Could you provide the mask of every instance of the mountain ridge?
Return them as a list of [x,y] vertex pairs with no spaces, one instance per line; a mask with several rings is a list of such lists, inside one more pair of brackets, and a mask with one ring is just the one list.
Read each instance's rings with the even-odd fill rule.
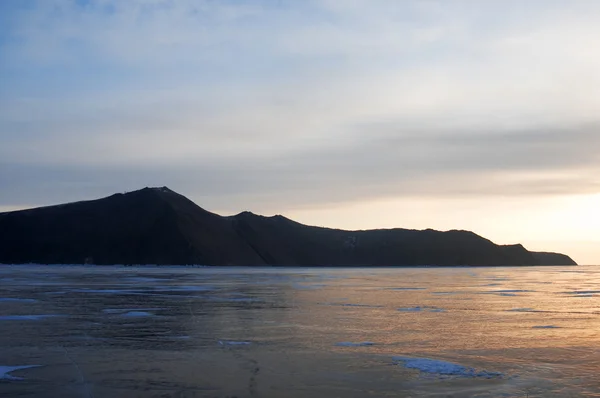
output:
[[521,245],[499,245],[470,231],[461,230],[437,231],[432,229],[418,230],[399,228],[363,230],[345,230],[305,225],[281,215],[263,216],[246,211],[230,216],[221,216],[202,208],[186,197],[165,187],[161,187],[114,194],[104,198],[2,213],[0,219],[0,263],[123,264],[169,264],[319,266],[349,266],[492,265],[577,265],[572,259],[565,254],[546,252],[530,252]]

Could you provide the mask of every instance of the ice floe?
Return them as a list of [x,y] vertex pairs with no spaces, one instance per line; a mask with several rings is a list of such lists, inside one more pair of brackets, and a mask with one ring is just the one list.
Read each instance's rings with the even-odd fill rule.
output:
[[444,376],[475,377],[489,378],[500,377],[503,375],[498,372],[478,371],[472,368],[449,362],[427,358],[401,357],[397,357],[393,357],[393,361],[398,362],[402,362],[403,366],[410,369],[416,369],[423,373],[432,374],[436,374]]
[[364,342],[340,342],[335,344],[336,346],[349,347],[358,347],[371,346],[375,344],[376,343],[366,341]]
[[23,378],[17,377],[10,375],[11,372],[23,369],[33,368],[41,366],[42,365],[25,365],[21,366],[0,366],[0,380],[4,379],[5,380],[23,380]]

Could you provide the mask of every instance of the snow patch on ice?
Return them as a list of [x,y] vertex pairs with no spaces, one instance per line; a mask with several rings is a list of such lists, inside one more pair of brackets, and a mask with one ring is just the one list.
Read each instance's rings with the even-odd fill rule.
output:
[[0,316],[0,321],[5,321],[16,320],[14,321],[22,320],[33,321],[40,320],[53,317],[57,317],[61,315],[2,315],[4,316]]
[[371,346],[375,344],[376,343],[366,341],[364,342],[340,342],[335,344],[336,346],[349,347],[356,347]]
[[300,290],[314,290],[323,288],[327,286],[326,284],[299,284],[297,283],[292,285],[295,289]]
[[151,313],[146,311],[131,311],[121,314],[121,316],[126,317],[146,317],[155,315]]
[[218,289],[216,287],[210,286],[203,285],[203,286],[196,285],[192,285],[190,286],[162,286],[158,287],[155,291],[163,292],[168,291],[177,292],[182,291],[180,292],[209,291],[213,291]]
[[30,303],[35,302],[38,300],[32,299],[13,298],[0,298],[0,302],[17,302]]
[[419,306],[415,307],[399,308],[397,310],[401,312],[419,312],[423,311],[432,312],[445,312],[445,310],[440,308],[435,307],[423,306]]
[[249,297],[221,297],[211,296],[209,297],[205,297],[208,301],[219,302],[229,302],[233,303],[238,302],[246,303],[263,302],[263,300],[261,299]]
[[119,314],[124,315],[127,313],[145,312],[161,310],[163,308],[124,308],[120,309],[104,309],[103,312],[109,314]]
[[444,375],[445,376],[474,377],[482,377],[487,378],[500,377],[503,375],[499,372],[477,371],[473,368],[449,362],[434,359],[424,358],[402,357],[393,357],[394,362],[402,362],[405,368],[416,369],[423,373]]
[[353,307],[378,308],[382,308],[384,306],[380,305],[361,304],[351,303],[332,303],[328,305],[336,306]]
[[127,277],[127,280],[132,281],[146,283],[154,283],[164,281],[161,279],[149,277],[141,277],[137,276],[135,277]]
[[4,379],[5,380],[23,380],[23,378],[12,376],[10,374],[11,372],[23,369],[33,368],[35,367],[39,367],[42,365],[24,365],[22,366],[0,366],[0,380]]
[[600,290],[583,290],[579,291],[576,291],[568,292],[569,294],[584,295],[596,294],[600,293]]
[[512,289],[505,289],[503,290],[495,290],[492,292],[497,293],[512,293],[529,292],[535,292],[532,290]]
[[235,341],[223,340],[219,340],[218,344],[219,343],[221,345],[230,345],[234,346],[245,345],[250,345],[251,343],[252,342],[244,341]]
[[80,293],[106,294],[124,294],[122,295],[131,294],[136,295],[141,293],[134,291],[130,290],[108,289],[72,289],[71,292]]

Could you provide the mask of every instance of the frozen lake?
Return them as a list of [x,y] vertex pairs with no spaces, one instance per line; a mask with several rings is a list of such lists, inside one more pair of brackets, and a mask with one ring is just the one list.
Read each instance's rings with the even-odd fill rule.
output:
[[599,397],[600,389],[600,267],[332,269],[300,268],[211,268],[27,266],[0,266],[0,396],[47,397],[367,397]]

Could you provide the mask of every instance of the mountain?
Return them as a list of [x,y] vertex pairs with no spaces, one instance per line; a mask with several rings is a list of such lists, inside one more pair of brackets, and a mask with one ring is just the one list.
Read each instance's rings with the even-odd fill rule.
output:
[[99,199],[4,213],[0,213],[0,263],[95,264],[166,264],[242,265],[325,266],[456,265],[576,265],[572,259],[562,254],[529,252],[521,245],[500,246],[469,231],[449,231],[390,229],[351,231],[307,226],[281,216],[266,217],[247,212],[226,218],[204,210],[182,195],[163,187],[149,188]]

